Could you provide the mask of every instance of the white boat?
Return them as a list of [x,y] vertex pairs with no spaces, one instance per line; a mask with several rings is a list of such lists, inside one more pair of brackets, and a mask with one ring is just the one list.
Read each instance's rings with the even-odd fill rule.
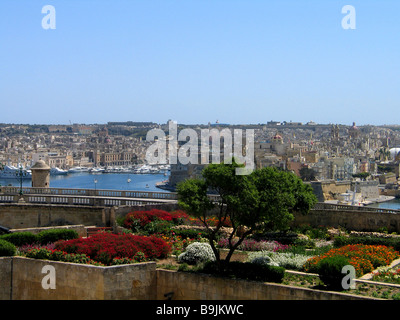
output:
[[68,173],[76,173],[87,172],[90,170],[86,167],[72,167],[74,168],[70,168],[68,171]]
[[57,167],[54,167],[50,169],[50,175],[52,176],[63,175],[67,175],[69,171],[61,169]]
[[134,170],[134,173],[139,174],[147,174],[151,172],[151,167],[146,165],[143,165]]
[[[32,178],[32,174],[31,170],[26,170],[21,167],[19,168],[9,165],[5,165],[1,171],[0,169],[0,179],[25,179],[30,179]],[[20,172],[22,173],[20,176]]]
[[94,167],[90,169],[89,168],[89,172],[93,174],[102,173],[106,170],[103,168],[98,167]]

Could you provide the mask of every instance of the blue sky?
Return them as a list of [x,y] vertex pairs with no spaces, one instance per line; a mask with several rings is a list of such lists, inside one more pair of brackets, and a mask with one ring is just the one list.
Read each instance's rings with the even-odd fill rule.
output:
[[[163,124],[169,119],[188,124],[215,122],[238,124],[289,121],[350,124],[354,121],[358,124],[399,124],[400,90],[400,1],[270,0],[126,0],[0,0],[0,104],[2,112],[0,122],[8,123],[55,124],[80,123],[105,123],[109,121],[152,121]],[[46,5],[53,5],[56,11],[56,30],[42,29],[42,8]],[[356,11],[356,30],[344,30],[340,22],[345,15],[341,11],[344,5],[352,5]]]

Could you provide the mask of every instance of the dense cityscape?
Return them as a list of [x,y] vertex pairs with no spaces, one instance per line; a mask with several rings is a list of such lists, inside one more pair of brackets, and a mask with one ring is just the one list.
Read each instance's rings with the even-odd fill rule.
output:
[[[307,123],[269,121],[264,124],[244,125],[234,125],[222,124],[217,121],[203,125],[187,125],[179,124],[179,129],[189,128],[199,131],[205,128],[222,129],[254,129],[254,162],[256,168],[273,166],[293,172],[305,181],[352,181],[359,180],[376,181],[374,198],[378,198],[378,193],[391,189],[394,196],[399,175],[400,126],[365,126],[333,124],[318,124],[311,121]],[[146,151],[152,142],[146,140],[146,134],[152,129],[157,128],[168,131],[168,122],[163,124],[127,121],[102,124],[38,125],[4,124],[0,125],[0,161],[3,167],[8,165],[17,168],[22,167],[28,169],[39,160],[44,160],[50,167],[72,172],[78,168],[82,170],[106,170],[114,172],[150,173],[160,169],[146,162]],[[159,186],[173,191],[177,183],[188,178],[199,177],[205,165],[201,163],[184,165],[180,163],[167,165],[170,173],[168,181]],[[338,196],[325,196],[324,200],[339,200]],[[355,189],[350,184],[348,189]],[[378,192],[378,184],[382,191]],[[366,196],[360,195],[365,200]]]

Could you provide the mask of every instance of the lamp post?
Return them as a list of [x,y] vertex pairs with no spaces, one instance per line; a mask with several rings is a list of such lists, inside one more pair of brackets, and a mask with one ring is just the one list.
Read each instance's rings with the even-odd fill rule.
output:
[[22,167],[20,166],[18,171],[15,173],[17,178],[18,179],[19,179],[20,184],[20,188],[19,193],[20,197],[19,201],[20,203],[24,203],[25,202],[22,196],[23,194],[22,188],[22,184],[23,178],[26,173],[27,172],[24,172]]
[[18,178],[20,183],[20,188],[19,193],[21,197],[23,194],[22,187],[22,183],[24,175],[24,173],[22,167],[20,166],[18,171],[16,173],[17,180]]

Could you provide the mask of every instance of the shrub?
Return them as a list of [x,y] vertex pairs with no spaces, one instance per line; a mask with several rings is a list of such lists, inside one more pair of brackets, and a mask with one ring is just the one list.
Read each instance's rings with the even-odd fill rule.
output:
[[156,221],[154,220],[168,221],[174,224],[178,224],[182,222],[187,216],[183,211],[179,211],[169,212],[163,210],[155,209],[151,209],[153,210],[136,211],[128,213],[125,217],[123,221],[123,227],[124,227],[133,231],[136,232],[151,222]]
[[32,249],[27,251],[25,255],[27,256],[25,257],[37,259],[50,260],[50,259],[52,252],[51,250],[44,248],[39,248],[37,249]]
[[203,267],[200,271],[205,273],[242,279],[246,280],[281,283],[285,273],[285,269],[281,267],[273,266],[262,264],[256,264],[248,262],[243,262],[233,261],[223,265],[223,270],[218,269],[217,263],[213,261],[210,261],[205,263]]
[[[261,250],[269,251],[273,251],[284,250],[288,249],[288,245],[283,245],[276,241],[268,241],[262,240],[258,241],[254,239],[244,239],[242,243],[237,247],[238,250],[249,251],[263,251]],[[218,246],[221,248],[229,248],[229,240],[226,238],[221,238],[218,242]],[[232,240],[232,245],[234,245],[237,241],[238,240]]]
[[42,248],[36,248],[28,250],[24,255],[29,258],[46,260],[57,261],[85,264],[98,265],[104,265],[96,261],[94,261],[84,254],[79,254],[67,253],[63,251],[48,249],[44,247]]
[[55,246],[54,243],[46,244],[47,245],[42,245],[38,243],[33,243],[35,244],[28,244],[18,247],[18,252],[23,255],[27,252],[32,249],[37,249],[44,248],[52,250],[54,250]]
[[16,252],[16,248],[14,244],[5,240],[0,239],[0,256],[14,256]]
[[333,245],[337,248],[342,247],[348,245],[358,244],[369,245],[380,245],[389,247],[393,247],[395,251],[400,251],[400,239],[396,238],[387,238],[368,236],[360,236],[350,237],[338,236],[336,237],[335,237]]
[[44,230],[38,233],[37,237],[40,244],[44,245],[49,243],[53,243],[59,240],[63,240],[76,239],[78,238],[78,234],[75,230],[69,229],[51,229],[49,230]]
[[256,252],[249,254],[248,261],[252,263],[262,263],[274,266],[278,266],[282,267],[286,269],[302,271],[304,269],[304,265],[310,257],[309,255],[296,254],[289,252],[269,252],[264,251],[260,252]]
[[326,227],[318,226],[320,227],[312,227],[308,225],[304,225],[296,228],[296,232],[306,235],[311,239],[325,239],[325,240],[329,239],[329,235]]
[[6,241],[10,242],[16,246],[24,246],[22,245],[37,243],[38,239],[37,235],[32,233],[33,232],[14,232],[12,233],[11,233],[0,236],[0,239],[6,240]]
[[388,266],[384,266],[378,268],[374,271],[372,281],[385,282],[397,284],[400,284],[400,268],[391,268]]
[[166,257],[172,248],[162,239],[152,236],[142,236],[127,234],[97,233],[89,238],[83,238],[59,241],[55,244],[55,248],[69,253],[75,253],[85,254],[95,260],[107,265],[111,264],[114,258],[127,258],[139,260],[147,260]]
[[172,228],[171,230],[176,236],[180,236],[183,239],[190,238],[188,239],[193,239],[197,240],[201,238],[207,238],[208,236],[208,232],[206,231],[190,229],[178,229]]
[[328,257],[323,259],[319,261],[316,267],[316,270],[319,276],[322,281],[328,288],[336,290],[340,289],[342,286],[342,280],[344,276],[342,272],[343,267],[349,264],[349,259],[343,256],[334,256]]
[[127,264],[131,264],[135,263],[135,260],[130,258],[122,257],[124,258],[120,258],[116,257],[118,258],[113,258],[112,263],[111,261],[111,265],[118,265]]
[[260,256],[251,257],[249,260],[249,262],[256,264],[268,265],[273,266],[279,266],[276,262],[272,261],[271,257],[268,255],[258,255]]
[[149,235],[154,234],[168,234],[171,232],[171,228],[174,224],[172,222],[163,220],[159,220],[157,217],[156,219],[150,222],[143,227],[142,230],[136,230],[143,234]]
[[252,236],[253,239],[260,240],[260,239],[268,241],[276,241],[280,243],[281,244],[287,245],[291,245],[295,243],[295,241],[298,237],[297,233],[291,232],[285,232],[279,231],[281,232],[263,232],[257,233],[253,235]]
[[197,264],[202,262],[211,261],[215,261],[215,255],[211,247],[208,243],[195,242],[187,246],[186,251],[179,255],[178,257],[178,261],[182,263],[193,264]]
[[299,238],[295,240],[293,244],[298,247],[302,247],[306,248],[311,249],[315,248],[315,241],[311,239],[307,238],[308,239],[303,238]]
[[75,230],[67,229],[50,229],[48,230],[44,230],[36,234],[29,232],[16,232],[7,234],[0,236],[0,239],[3,239],[12,243],[16,246],[19,247],[26,245],[32,245],[37,243],[43,245],[55,242],[59,240],[65,240],[78,238],[78,234]]

